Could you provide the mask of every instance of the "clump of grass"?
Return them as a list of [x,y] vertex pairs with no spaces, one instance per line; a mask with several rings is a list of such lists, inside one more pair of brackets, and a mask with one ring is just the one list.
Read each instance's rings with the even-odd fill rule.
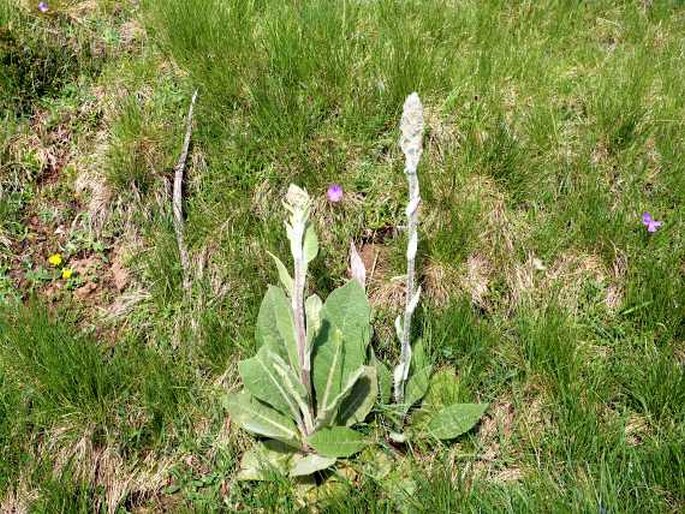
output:
[[57,96],[65,85],[76,80],[81,75],[96,74],[102,63],[102,59],[93,53],[88,37],[75,21],[65,16],[42,17],[27,11],[12,0],[1,0],[0,5],[0,65],[3,71],[0,75],[0,88],[4,92],[0,97],[0,110],[8,110],[18,115],[29,114],[37,100]]
[[[117,504],[136,488],[144,496],[162,488],[166,468],[179,459],[182,452],[174,449],[193,429],[194,424],[203,416],[197,408],[204,397],[193,378],[190,365],[161,350],[147,349],[132,341],[123,341],[113,350],[76,331],[65,322],[55,322],[40,305],[33,305],[14,312],[4,309],[0,316],[0,356],[2,392],[0,408],[4,412],[11,408],[14,415],[1,418],[0,440],[7,441],[0,455],[0,490],[9,495],[22,473],[26,473],[29,458],[35,460],[35,470],[41,476],[54,470],[64,483],[81,484],[93,494],[102,487],[107,500]],[[138,468],[133,464],[144,458],[146,463]],[[49,498],[50,487],[47,483],[45,491]]]

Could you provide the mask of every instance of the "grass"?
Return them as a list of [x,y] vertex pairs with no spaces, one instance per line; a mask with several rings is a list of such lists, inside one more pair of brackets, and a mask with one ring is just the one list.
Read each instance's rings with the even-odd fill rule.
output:
[[[242,483],[233,479],[239,458],[251,440],[228,424],[221,402],[223,391],[239,387],[235,362],[254,351],[253,328],[262,294],[276,276],[265,250],[286,254],[280,199],[290,181],[302,185],[317,199],[313,215],[322,243],[311,286],[325,295],[345,278],[347,245],[353,238],[375,265],[369,288],[374,302],[374,346],[381,356],[397,358],[391,322],[401,307],[404,236],[402,231],[405,188],[396,128],[404,96],[416,89],[427,107],[424,159],[419,170],[423,198],[419,267],[425,300],[416,318],[437,366],[457,368],[460,400],[492,402],[487,418],[464,439],[433,452],[419,447],[405,454],[382,443],[383,452],[397,460],[386,476],[368,470],[363,457],[320,487],[322,512],[424,512],[679,512],[685,508],[685,310],[683,205],[685,201],[684,9],[667,2],[560,3],[343,1],[311,0],[294,4],[269,1],[151,0],[135,3],[54,1],[44,16],[28,1],[0,0],[0,374],[0,503],[2,509],[56,512],[171,510],[181,512],[232,510],[299,511],[306,486],[281,477],[273,483]],[[187,238],[195,269],[191,295],[183,295],[168,189],[180,148],[189,98],[196,87],[199,95],[185,190]],[[77,274],[66,282],[46,259],[58,251]],[[324,191],[331,181],[344,185],[343,204],[327,204]],[[639,221],[646,210],[665,223],[659,232],[649,235]]]

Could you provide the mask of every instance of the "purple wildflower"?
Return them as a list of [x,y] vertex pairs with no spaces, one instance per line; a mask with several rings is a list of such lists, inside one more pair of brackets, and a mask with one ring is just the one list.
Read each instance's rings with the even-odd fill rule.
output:
[[38,9],[41,13],[45,13],[47,12],[49,8],[47,2],[41,1],[38,5]]
[[331,202],[336,203],[341,201],[343,197],[343,189],[341,185],[337,184],[331,184],[327,191],[327,199]]
[[642,223],[647,227],[647,231],[651,233],[655,232],[662,226],[663,222],[661,221],[654,220],[649,212],[644,212],[642,215]]

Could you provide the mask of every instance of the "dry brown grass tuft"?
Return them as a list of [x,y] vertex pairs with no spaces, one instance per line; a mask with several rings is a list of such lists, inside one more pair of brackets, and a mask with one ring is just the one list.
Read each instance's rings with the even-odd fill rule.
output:
[[406,287],[405,280],[403,276],[392,277],[388,282],[383,283],[377,287],[369,290],[369,302],[376,308],[393,312],[399,312],[404,304],[406,293]]
[[685,341],[680,341],[676,346],[674,350],[674,356],[676,360],[681,366],[685,367]]
[[500,448],[499,439],[510,439],[513,433],[515,418],[515,407],[511,402],[504,400],[499,400],[490,405],[485,416],[481,421],[479,435],[481,443],[486,449],[483,456],[487,460],[494,460],[499,453]]
[[609,273],[599,256],[570,250],[561,255],[548,266],[531,253],[524,262],[515,262],[506,271],[506,280],[509,292],[509,304],[511,310],[521,305],[535,306],[549,301],[553,296],[556,302],[571,312],[577,312],[580,307],[583,289],[590,281],[606,290],[607,302],[610,294],[615,295],[617,290],[610,290],[608,282]]
[[627,255],[616,248],[616,253],[612,267],[609,273],[609,283],[607,287],[606,298],[605,303],[610,313],[614,313],[618,311],[622,304],[625,293],[624,288],[625,279],[628,267]]
[[259,183],[258,183],[253,192],[251,204],[251,211],[257,218],[259,220],[263,222],[271,217],[275,208],[281,208],[281,202],[282,196],[274,189],[269,181],[265,180]]
[[624,431],[625,438],[628,445],[633,447],[638,446],[641,444],[648,434],[649,430],[649,422],[645,417],[637,414],[632,414],[627,421]]
[[113,323],[120,321],[124,321],[126,317],[134,311],[137,305],[146,300],[150,299],[150,295],[148,292],[140,290],[135,290],[131,291],[128,291],[119,296],[108,306],[101,309],[101,315],[104,322]]
[[82,114],[102,112],[104,120],[99,129],[94,132],[83,144],[87,145],[88,151],[77,153],[74,157],[74,166],[79,172],[76,178],[74,186],[77,194],[81,196],[87,208],[90,229],[96,234],[100,234],[110,216],[115,198],[103,171],[109,146],[109,130],[106,128],[114,118],[111,107],[106,100],[109,92],[105,87],[99,86],[93,88],[93,100],[85,103],[81,108]]
[[606,284],[607,271],[599,256],[592,254],[569,252],[563,254],[554,261],[546,272],[540,286],[542,290],[552,290],[555,285],[559,285],[559,302],[573,311],[577,310],[580,293],[581,289],[588,280],[592,280],[599,284]]
[[514,262],[510,264],[506,270],[506,281],[509,294],[508,301],[510,312],[523,303],[529,301],[535,288],[536,272],[542,271],[538,265],[539,261],[532,254],[527,257],[526,262]]
[[492,264],[486,257],[473,253],[467,259],[466,266],[466,274],[461,277],[461,286],[470,296],[473,304],[487,311],[491,307],[488,297],[489,291],[489,287],[494,271]]
[[479,235],[478,252],[494,264],[507,262],[512,258],[516,247],[524,243],[526,239],[527,227],[522,221],[517,221],[523,218],[514,212],[509,212],[506,205],[505,196],[492,178],[477,175],[470,178],[463,192],[466,197],[472,200],[477,200],[481,207],[482,219],[476,220],[483,229]]
[[492,308],[489,296],[489,288],[494,272],[493,266],[487,258],[482,255],[475,253],[468,257],[466,263],[458,267],[431,261],[426,264],[423,279],[423,283],[427,299],[431,300],[436,307],[443,307],[458,294],[466,294],[474,305],[488,312]]
[[199,308],[205,308],[220,302],[233,291],[230,278],[225,270],[221,259],[220,250],[215,244],[211,243],[205,247],[193,258],[193,268],[195,271],[197,281],[207,285],[202,290],[202,294],[199,300],[200,304]]
[[99,10],[101,2],[97,0],[82,0],[80,1],[69,4],[64,12],[76,20],[79,21],[86,17],[90,17],[96,14]]
[[0,512],[8,514],[27,514],[32,511],[30,507],[33,502],[38,499],[39,495],[37,491],[30,486],[30,477],[23,472],[18,478],[15,484],[6,491],[4,496],[0,500]]
[[[447,119],[439,113],[437,109],[429,106],[424,106],[424,114],[425,122],[427,129],[427,136],[424,141],[425,147],[424,155],[431,163],[442,164],[445,162],[445,156],[449,153],[460,152],[458,151],[465,136],[454,119]],[[435,168],[432,166],[428,166],[428,174]]]
[[404,276],[391,277],[390,272],[389,259],[390,249],[382,244],[368,243],[362,245],[358,250],[367,274],[367,290],[370,302],[375,308],[383,310],[399,311],[405,303],[405,289]]
[[429,260],[423,267],[422,287],[424,292],[424,298],[438,308],[443,307],[449,303],[452,298],[459,290],[459,278],[457,270],[452,266],[448,264],[443,264],[433,260]]
[[96,234],[100,234],[107,221],[111,212],[110,209],[113,194],[104,176],[100,173],[91,169],[92,170],[84,170],[77,178],[75,185],[76,192],[81,195],[88,194],[86,210],[88,214],[89,228]]
[[600,140],[595,146],[592,151],[590,158],[591,164],[596,167],[603,165],[608,161],[610,155],[607,143],[603,140]]
[[136,20],[129,20],[123,23],[119,29],[121,45],[124,49],[132,50],[143,43],[147,36],[145,28]]
[[509,456],[503,454],[509,446],[516,427],[516,413],[514,405],[510,401],[500,400],[491,405],[486,415],[480,424],[479,437],[483,449],[478,461],[473,465],[476,476],[488,480],[502,483],[520,480],[524,475],[523,470],[518,466],[509,464]]
[[516,431],[518,435],[526,440],[532,448],[536,448],[538,440],[554,428],[549,414],[550,410],[548,406],[552,401],[548,396],[546,386],[535,380],[527,385],[527,390],[524,397],[517,405],[517,418]]

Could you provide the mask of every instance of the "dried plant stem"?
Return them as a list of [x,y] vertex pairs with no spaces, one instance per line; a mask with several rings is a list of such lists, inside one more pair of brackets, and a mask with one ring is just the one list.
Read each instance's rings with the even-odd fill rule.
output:
[[182,202],[183,202],[183,178],[191,139],[193,112],[197,97],[197,89],[192,97],[186,122],[186,129],[182,152],[176,165],[174,170],[173,203],[173,212],[174,226],[183,274],[183,286],[184,292],[188,293],[191,289],[190,266],[190,260],[184,236],[184,226]]

